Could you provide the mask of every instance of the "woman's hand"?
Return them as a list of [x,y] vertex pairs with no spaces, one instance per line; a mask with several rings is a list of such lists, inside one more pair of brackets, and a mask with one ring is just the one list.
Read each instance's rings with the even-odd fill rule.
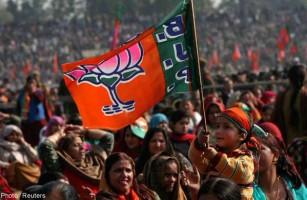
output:
[[201,181],[200,175],[197,168],[193,164],[193,171],[190,171],[186,166],[181,173],[181,184],[184,186],[188,187],[191,193],[192,197],[192,199],[196,199],[197,197],[198,192],[200,187],[200,179]]

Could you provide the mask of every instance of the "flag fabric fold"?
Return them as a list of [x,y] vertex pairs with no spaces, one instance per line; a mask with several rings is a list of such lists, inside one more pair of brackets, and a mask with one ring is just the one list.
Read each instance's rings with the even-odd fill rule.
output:
[[176,92],[184,92],[189,90],[198,88],[197,81],[196,59],[193,55],[193,41],[192,26],[190,21],[191,15],[188,8],[189,3],[183,0],[170,15],[157,26],[148,29],[120,47],[102,55],[73,62],[62,65],[64,76],[64,80],[77,106],[82,118],[84,126],[90,128],[102,128],[112,130],[118,130],[130,124],[160,101],[167,95]]

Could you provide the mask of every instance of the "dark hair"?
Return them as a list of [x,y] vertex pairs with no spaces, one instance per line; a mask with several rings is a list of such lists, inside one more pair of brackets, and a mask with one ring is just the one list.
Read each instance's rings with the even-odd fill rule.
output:
[[137,174],[141,173],[145,164],[150,158],[152,156],[149,151],[149,145],[150,141],[156,133],[160,132],[162,133],[165,140],[166,145],[166,149],[164,150],[172,155],[175,155],[175,152],[168,136],[165,130],[161,128],[150,128],[146,134],[144,139],[142,149],[139,157],[136,163],[136,172]]
[[128,160],[131,165],[134,177],[133,178],[133,183],[136,187],[135,172],[135,165],[133,159],[130,157],[125,153],[121,152],[115,152],[117,153],[113,153],[108,157],[107,158],[105,162],[104,175],[104,177],[103,177],[106,181],[106,182],[111,189],[115,192],[117,192],[115,188],[110,184],[110,171],[113,165],[119,161],[124,160]]
[[274,134],[269,133],[267,137],[265,138],[258,138],[260,141],[262,143],[269,148],[270,148],[273,153],[275,153],[279,154],[279,156],[276,167],[277,169],[277,174],[283,177],[286,177],[290,179],[295,188],[299,188],[302,184],[302,180],[297,170],[293,161],[287,153],[285,145],[279,140],[278,140]]
[[63,200],[79,200],[79,196],[75,189],[70,185],[66,183],[64,183],[60,181],[53,181],[43,185],[36,185],[28,187],[24,192],[22,192],[20,199],[23,200],[29,199],[33,199],[32,195],[33,196],[35,194],[37,198],[34,199],[44,199],[50,195],[52,191],[56,190],[57,191],[59,192]]
[[296,102],[295,104],[298,94],[299,96],[300,90],[303,86],[305,78],[305,66],[301,64],[296,64],[298,65],[294,65],[289,69],[288,73],[288,77],[292,86],[294,90],[290,101],[290,124],[294,126],[300,125],[299,124],[301,119],[300,118],[299,112],[296,108]]
[[75,139],[75,138],[79,137],[82,138],[78,135],[73,133],[70,133],[61,138],[58,142],[58,149],[61,151],[67,151],[68,149]]
[[170,121],[171,122],[174,124],[181,120],[181,119],[186,118],[190,118],[190,117],[186,111],[178,110],[175,111],[171,114]]
[[203,195],[207,194],[211,194],[215,195],[218,200],[237,200],[241,199],[240,187],[232,181],[228,179],[222,178],[210,178],[210,179],[202,184],[198,193],[198,199]]
[[57,181],[61,179],[68,180],[68,178],[63,174],[59,172],[55,171],[50,171],[46,172],[42,174],[41,175],[39,179],[37,184],[39,185],[43,185],[52,181]]
[[[180,179],[179,175],[181,170],[179,162],[175,156],[171,155],[167,152],[162,152],[158,154],[150,158],[150,159],[146,164],[144,168],[144,180],[146,185],[157,193],[161,199],[166,199],[177,200],[179,196],[180,184]],[[165,188],[162,188],[161,182],[161,178],[164,178],[160,175],[164,175],[164,170],[165,166],[169,163],[176,163],[178,170],[177,182],[176,186],[173,191],[171,197],[166,193]]]

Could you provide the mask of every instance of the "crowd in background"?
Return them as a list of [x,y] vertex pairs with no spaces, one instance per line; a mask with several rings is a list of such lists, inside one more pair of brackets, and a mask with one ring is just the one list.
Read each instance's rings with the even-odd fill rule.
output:
[[[245,200],[286,199],[302,200],[307,198],[306,182],[307,108],[306,66],[302,63],[306,62],[306,28],[302,25],[306,14],[305,7],[285,12],[285,7],[275,12],[265,9],[253,9],[253,4],[247,4],[240,9],[224,10],[214,13],[198,13],[198,25],[200,44],[202,77],[205,88],[203,103],[197,91],[169,96],[160,102],[133,123],[116,132],[102,129],[89,129],[82,126],[82,119],[66,88],[59,71],[54,68],[55,62],[59,64],[80,59],[92,51],[106,51],[111,46],[114,19],[108,15],[101,15],[99,19],[67,20],[53,20],[42,22],[0,25],[0,67],[1,71],[0,100],[0,199],[53,199],[162,200],[202,200],[209,199],[230,200],[241,199]],[[131,15],[125,13],[121,25],[120,41],[125,41],[163,17],[159,14],[148,17],[135,13]],[[285,60],[278,60],[276,42],[280,28],[289,25],[290,42],[287,48],[287,56]],[[251,69],[247,54],[248,47],[260,51],[261,69],[255,73]],[[242,58],[236,63],[232,60],[233,46],[239,42]],[[209,63],[214,50],[219,53],[220,63]],[[299,44],[297,53],[290,56],[290,47],[296,40]],[[202,103],[204,105],[206,120],[203,118]]]

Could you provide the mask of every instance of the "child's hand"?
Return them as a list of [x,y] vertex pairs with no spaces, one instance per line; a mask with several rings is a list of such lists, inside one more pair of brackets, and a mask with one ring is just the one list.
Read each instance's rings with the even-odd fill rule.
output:
[[209,159],[210,160],[214,158],[217,154],[218,153],[216,149],[212,147],[207,147],[204,151],[205,157]]
[[197,139],[199,144],[204,146],[206,148],[208,146],[209,138],[210,133],[209,132],[205,132],[203,128],[201,127],[198,132],[197,135]]

